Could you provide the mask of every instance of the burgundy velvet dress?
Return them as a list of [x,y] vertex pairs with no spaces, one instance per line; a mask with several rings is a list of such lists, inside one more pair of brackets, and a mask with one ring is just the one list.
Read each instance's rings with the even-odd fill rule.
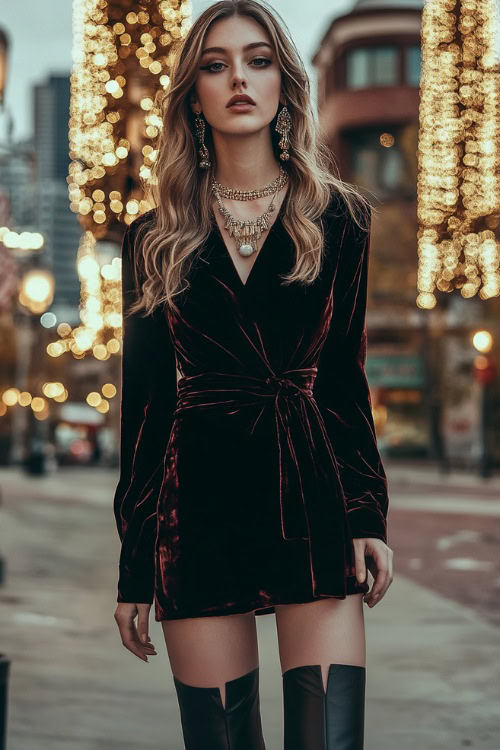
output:
[[155,621],[254,612],[258,615],[274,612],[274,604],[302,603],[368,591],[369,585],[356,582],[353,537],[375,537],[387,542],[388,485],[376,441],[369,389],[365,373],[367,279],[370,237],[353,222],[341,198],[334,193],[323,218],[325,249],[321,273],[311,285],[282,285],[280,276],[293,268],[295,249],[283,223],[286,198],[243,284],[213,216],[213,228],[189,272],[190,288],[177,297],[180,315],[158,308],[152,316],[126,315],[135,294],[131,265],[139,223],[156,219],[154,208],[133,222],[124,235],[122,250],[124,332],[122,369],[120,475],[114,498],[114,512],[121,543],[117,602],[155,603]]

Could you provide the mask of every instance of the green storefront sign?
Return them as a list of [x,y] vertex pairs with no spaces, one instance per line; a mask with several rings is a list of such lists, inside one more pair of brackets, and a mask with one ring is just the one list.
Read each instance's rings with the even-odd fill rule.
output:
[[424,364],[422,359],[419,355],[403,354],[389,354],[387,355],[379,355],[367,356],[366,367],[367,378],[370,386],[375,387],[377,386],[389,388],[424,388],[425,380]]

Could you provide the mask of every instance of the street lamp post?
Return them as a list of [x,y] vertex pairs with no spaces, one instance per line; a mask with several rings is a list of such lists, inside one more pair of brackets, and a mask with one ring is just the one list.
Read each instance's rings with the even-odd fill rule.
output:
[[489,387],[488,383],[483,383],[481,389],[480,434],[479,470],[479,475],[484,478],[489,478],[492,474],[492,462],[490,454],[488,437],[489,425],[489,417],[488,419],[490,397],[489,399]]
[[[4,653],[0,652],[0,750],[4,750],[7,739],[7,709],[8,683],[10,664],[9,657]],[[4,107],[4,102],[9,43],[6,33],[0,28],[0,115]],[[0,582],[3,583],[3,559],[0,557],[0,562],[2,574]]]
[[[4,29],[0,28],[0,153],[5,153],[9,151],[11,145],[11,141],[13,125],[13,119],[11,114],[5,104],[5,93],[7,78],[8,61],[9,43],[9,39]],[[5,134],[4,131],[4,123],[5,125]],[[3,140],[5,137],[5,143]]]
[[492,358],[488,356],[493,346],[493,338],[490,332],[486,330],[480,330],[473,335],[472,342],[479,354],[474,359],[474,377],[480,385],[480,417],[479,440],[479,458],[478,463],[479,475],[484,478],[490,478],[493,472],[493,460],[491,455],[489,435],[490,417],[490,394],[491,384],[497,372]]
[[[39,339],[40,331],[38,327],[39,316],[46,311],[52,302],[54,290],[54,278],[51,272],[41,267],[29,270],[22,279],[19,301],[24,308],[26,316],[24,330],[25,335],[21,341],[21,346],[25,347],[21,352],[23,389],[28,390],[32,365],[36,360],[36,354],[39,347]],[[25,434],[17,435],[17,440],[21,442],[24,449],[23,464],[27,472],[31,474],[41,474],[45,473],[46,426],[44,422],[36,419],[33,404],[29,410]],[[43,361],[43,352],[39,351],[41,363]],[[39,364],[38,369],[39,375],[42,369]]]

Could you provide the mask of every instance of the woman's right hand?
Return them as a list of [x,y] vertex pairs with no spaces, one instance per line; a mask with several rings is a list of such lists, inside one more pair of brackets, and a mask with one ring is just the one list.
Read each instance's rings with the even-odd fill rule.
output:
[[[157,653],[154,646],[151,642],[148,634],[149,622],[149,612],[152,604],[142,603],[136,603],[120,602],[117,606],[114,616],[118,626],[123,645],[139,658],[147,662],[148,661],[147,654],[156,655]],[[138,617],[137,626],[134,621],[136,616]]]

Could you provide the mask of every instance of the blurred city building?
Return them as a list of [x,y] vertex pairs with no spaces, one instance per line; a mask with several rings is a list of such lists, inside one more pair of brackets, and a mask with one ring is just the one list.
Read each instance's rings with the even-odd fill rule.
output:
[[12,144],[0,153],[0,225],[12,227],[35,228],[36,184],[36,156],[32,140],[27,140]]
[[[33,398],[44,397],[43,389],[49,381],[62,382],[70,395],[70,400],[53,401],[37,415],[37,423],[25,405],[0,402],[0,464],[17,463],[30,453],[29,443],[34,443],[41,434],[46,445],[56,445],[60,461],[84,461],[93,456],[93,447],[106,432],[99,429],[104,420],[86,401],[87,393],[106,375],[97,362],[84,363],[70,355],[59,358],[48,356],[47,347],[57,336],[54,328],[61,323],[80,324],[80,284],[76,264],[82,228],[75,213],[71,211],[68,196],[70,79],[68,75],[51,75],[32,89],[32,138],[14,143],[12,136],[12,119],[5,103],[0,108],[0,225],[18,233],[35,231],[44,237],[41,250],[29,251],[0,244],[0,276],[0,339],[2,354],[0,373],[1,392],[16,388]],[[17,288],[25,274],[36,268],[45,268],[53,280],[54,290],[48,317],[30,313],[18,301]],[[7,285],[6,273],[12,278]]]
[[[367,318],[368,338],[367,375],[370,384],[379,443],[385,455],[438,459],[446,469],[450,463],[475,465],[480,441],[481,386],[473,378],[474,349],[470,337],[498,308],[498,300],[465,299],[458,294],[440,293],[437,308],[427,312],[416,307],[417,253],[417,165],[421,55],[421,17],[424,3],[420,0],[357,0],[350,12],[333,19],[312,59],[318,75],[318,110],[324,138],[332,151],[342,178],[357,185],[375,207],[372,229],[368,313]],[[491,400],[493,430],[500,427],[500,403],[498,395]]]
[[34,144],[37,158],[36,195],[36,224],[46,239],[45,252],[55,277],[55,295],[52,310],[57,316],[71,323],[77,323],[80,298],[80,284],[76,268],[76,256],[82,231],[78,218],[69,207],[67,178],[70,160],[68,134],[70,94],[70,80],[69,75],[50,75],[46,81],[35,86],[33,94],[34,132]]

